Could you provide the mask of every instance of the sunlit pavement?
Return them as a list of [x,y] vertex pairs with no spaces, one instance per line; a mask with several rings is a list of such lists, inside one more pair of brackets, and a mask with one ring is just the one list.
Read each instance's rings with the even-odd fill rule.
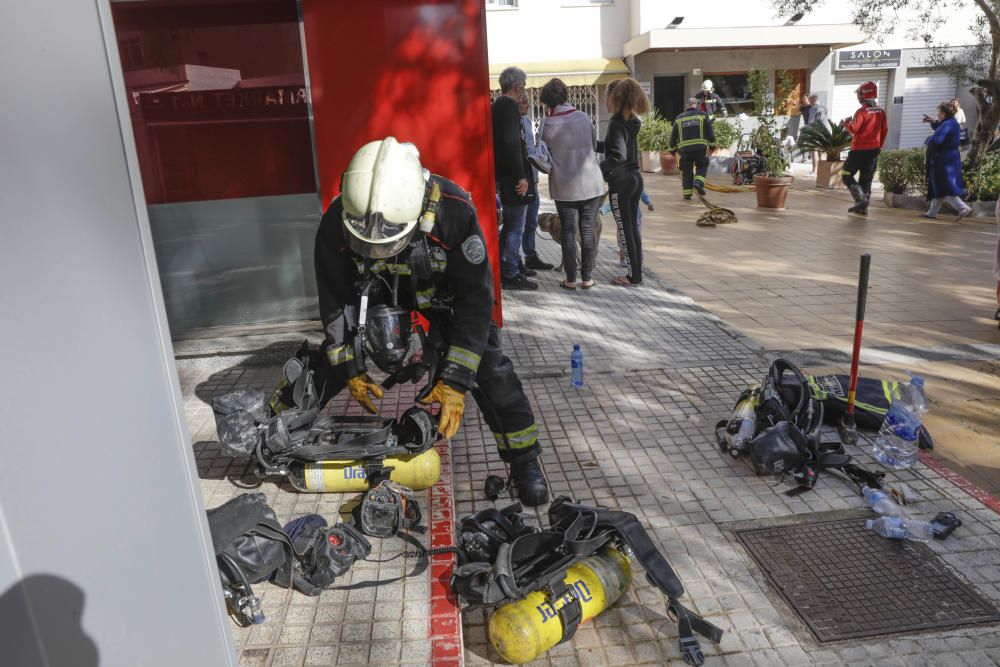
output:
[[[878,184],[867,219],[849,214],[850,196],[843,190],[816,189],[811,178],[799,172],[784,211],[757,209],[754,193],[730,194],[708,192],[711,203],[733,209],[741,222],[712,229],[698,228],[693,222],[705,209],[700,203],[682,201],[678,177],[645,174],[646,188],[657,210],[645,214],[644,237],[647,265],[668,283],[759,344],[772,356],[790,355],[815,368],[845,372],[853,338],[859,257],[864,252],[873,255],[864,334],[863,375],[904,379],[907,368],[926,376],[931,409],[926,420],[936,438],[936,456],[987,490],[1000,493],[1000,332],[992,318],[996,308],[992,264],[998,226],[993,219],[969,219],[955,224],[949,212],[936,221],[922,219],[917,212],[885,208]],[[720,175],[709,181],[727,185]]]
[[[787,608],[734,537],[735,528],[818,518],[863,518],[863,503],[853,486],[826,474],[811,493],[786,497],[788,485],[755,476],[746,461],[720,454],[712,432],[716,421],[727,417],[740,390],[761,378],[774,355],[790,355],[808,369],[843,368],[852,334],[857,255],[872,244],[873,289],[866,340],[874,357],[863,366],[867,374],[898,376],[905,367],[927,373],[932,406],[928,421],[943,453],[973,430],[983,437],[977,449],[995,447],[993,432],[984,429],[1000,398],[989,321],[977,319],[980,307],[991,315],[987,253],[962,244],[976,238],[992,244],[993,227],[976,222],[956,226],[911,222],[912,214],[875,211],[867,222],[833,212],[811,218],[794,212],[760,214],[749,195],[711,195],[712,199],[738,212],[740,224],[699,230],[693,223],[702,208],[680,201],[677,179],[650,175],[647,188],[658,209],[645,217],[646,259],[651,271],[641,288],[612,287],[609,279],[620,272],[611,221],[607,219],[592,290],[563,291],[556,272],[541,273],[539,292],[504,294],[504,350],[513,360],[534,407],[545,452],[542,461],[554,494],[636,513],[687,587],[684,602],[726,631],[720,646],[701,641],[709,665],[858,664],[997,664],[1000,659],[1000,628],[989,626],[821,644]],[[308,598],[264,585],[267,624],[233,631],[243,665],[389,665],[458,664],[435,661],[438,628],[429,596],[437,584],[415,558],[359,567],[342,581],[347,585],[408,575],[401,581]],[[680,665],[676,628],[665,616],[663,598],[637,573],[631,589],[613,608],[579,629],[574,639],[543,654],[533,665]],[[912,468],[889,476],[920,494],[922,500],[910,509],[920,517],[952,509],[965,523],[950,539],[929,546],[981,595],[1000,603],[1000,515],[923,461]],[[253,481],[245,466],[218,453],[207,398],[235,386],[270,386],[279,375],[273,354],[180,361],[182,385],[207,505],[216,505],[244,491],[236,485]],[[485,476],[504,472],[489,430],[469,400],[462,430],[450,446],[455,517],[493,505],[483,497]],[[282,521],[316,510],[331,519],[352,496],[300,494],[278,479],[261,485]],[[465,665],[481,665],[499,661],[487,640],[485,611],[471,608],[461,615]],[[943,312],[952,306],[968,320],[961,336],[949,336],[946,320],[880,320],[885,313]],[[846,208],[846,195],[795,191],[789,204],[808,200],[824,210]],[[580,390],[569,383],[569,356],[574,342],[582,344],[587,380]],[[409,388],[386,397],[386,414],[403,410],[413,393]],[[934,309],[924,295],[913,305],[889,297],[897,284],[902,295],[938,294]],[[558,245],[540,238],[538,247],[546,261],[558,261]],[[398,553],[405,545],[392,539],[379,545],[382,557]],[[869,440],[849,451],[870,466]],[[959,286],[949,298],[944,275],[953,275]],[[742,310],[724,313],[734,292]],[[922,233],[934,240],[930,251],[916,242]],[[912,280],[889,269],[917,271]]]

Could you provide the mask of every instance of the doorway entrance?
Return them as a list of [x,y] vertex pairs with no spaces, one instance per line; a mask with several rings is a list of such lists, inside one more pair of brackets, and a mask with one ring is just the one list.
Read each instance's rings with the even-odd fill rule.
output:
[[684,75],[676,76],[658,76],[654,78],[654,106],[663,117],[672,122],[676,116],[684,110]]

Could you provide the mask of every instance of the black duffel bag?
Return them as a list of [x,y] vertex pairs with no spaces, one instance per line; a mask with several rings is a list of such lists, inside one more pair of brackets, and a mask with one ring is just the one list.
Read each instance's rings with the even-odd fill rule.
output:
[[259,599],[253,592],[252,585],[271,579],[280,567],[294,560],[294,550],[291,542],[279,524],[263,493],[248,493],[239,496],[218,507],[208,510],[207,515],[227,606],[234,619],[243,626],[262,623],[264,618]]

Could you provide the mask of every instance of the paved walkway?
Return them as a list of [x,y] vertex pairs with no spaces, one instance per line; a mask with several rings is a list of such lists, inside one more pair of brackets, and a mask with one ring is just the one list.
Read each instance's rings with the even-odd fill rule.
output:
[[[933,285],[942,309],[947,306],[946,286],[928,271],[908,281],[889,270],[885,252],[901,271],[940,253],[956,259],[941,266],[967,286],[959,300],[966,325],[957,336],[948,336],[946,320],[928,319],[928,339],[896,338],[881,319],[892,303],[874,301],[869,315],[872,349],[898,364],[877,369],[895,376],[906,365],[928,373],[932,411],[959,435],[931,423],[941,453],[975,427],[981,428],[983,459],[995,448],[998,373],[988,322],[974,319],[991,296],[973,279],[983,262],[972,240],[994,231],[988,225],[909,227],[906,221],[807,220],[788,213],[759,214],[738,196],[714,197],[740,214],[740,224],[707,231],[693,226],[698,208],[667,204],[678,191],[675,179],[656,176],[647,181],[658,212],[646,215],[647,262],[653,273],[638,290],[609,286],[608,279],[619,272],[612,230],[605,231],[594,290],[570,292],[558,288],[558,274],[543,273],[539,292],[506,294],[503,344],[515,363],[538,416],[545,448],[544,466],[554,493],[637,513],[686,586],[686,603],[726,631],[722,645],[702,644],[711,665],[856,664],[1000,664],[1000,628],[994,626],[820,645],[777,595],[733,535],[736,529],[788,521],[865,516],[859,495],[845,482],[825,475],[814,491],[791,499],[775,481],[754,476],[746,462],[719,454],[712,425],[727,416],[739,391],[760,378],[775,355],[790,354],[813,369],[840,364],[850,339],[857,255],[865,245],[854,236],[903,247],[875,252],[875,285],[908,285],[909,298],[925,305],[913,282]],[[437,659],[442,637],[450,631],[430,597],[441,585],[420,558],[401,557],[389,562],[359,564],[333,589],[314,599],[263,585],[267,624],[249,629],[232,627],[243,665],[395,665],[458,664]],[[680,665],[675,625],[665,618],[662,597],[637,575],[630,590],[616,605],[532,665]],[[237,496],[252,479],[245,466],[218,453],[208,399],[233,387],[271,387],[278,376],[277,349],[232,356],[178,361],[207,507]],[[1000,516],[924,462],[891,478],[906,483],[923,497],[913,510],[923,516],[954,509],[966,523],[951,539],[930,545],[958,575],[989,599],[1000,604]],[[485,476],[503,470],[490,434],[470,401],[462,431],[450,445],[453,510],[429,493],[420,495],[421,505],[448,519],[490,506],[481,492]],[[278,479],[261,484],[282,522],[315,510],[331,520],[358,495],[300,494]],[[466,610],[462,616],[465,665],[491,665],[497,658],[487,643],[483,610]],[[810,312],[801,327],[776,318],[781,335],[772,334],[760,311],[777,304]],[[576,341],[585,351],[586,385],[578,391],[568,382],[569,352]],[[382,405],[387,414],[399,411],[412,400],[412,387],[392,391]],[[390,558],[411,547],[395,539],[376,544],[377,558]],[[933,250],[921,251],[918,231],[946,236]],[[548,260],[556,259],[557,245],[542,241],[539,248]],[[851,451],[868,464],[869,442]],[[824,236],[837,244],[838,252],[822,251]],[[839,298],[825,302],[827,290]],[[341,399],[331,409],[348,408]]]
[[850,199],[846,192],[815,189],[810,178],[799,176],[785,212],[757,210],[754,194],[708,194],[713,203],[734,209],[741,223],[708,230],[693,225],[703,206],[681,200],[679,179],[650,173],[645,184],[658,210],[645,214],[644,236],[647,264],[669,284],[756,342],[772,356],[789,355],[808,365],[846,370],[853,336],[859,254],[873,255],[864,337],[863,374],[899,378],[909,368],[926,376],[931,409],[926,421],[938,440],[935,456],[991,492],[1000,492],[1000,334],[992,317],[996,309],[992,264],[998,226],[992,220],[930,221],[911,211],[884,208],[877,193],[868,220],[845,213]]

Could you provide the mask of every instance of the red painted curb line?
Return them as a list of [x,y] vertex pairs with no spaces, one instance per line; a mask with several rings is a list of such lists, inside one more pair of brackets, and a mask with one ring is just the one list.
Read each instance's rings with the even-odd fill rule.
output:
[[[457,599],[451,589],[449,583],[455,564],[455,554],[439,554],[431,557],[430,571],[429,638],[432,643],[431,666],[436,667],[463,667],[464,662],[461,619]],[[450,443],[443,439],[435,445],[441,459],[441,473],[439,481],[430,489],[430,547],[455,547],[455,525]]]
[[918,453],[919,460],[972,497],[994,512],[1000,515],[1000,498],[992,494],[949,468],[942,462],[923,450]]

